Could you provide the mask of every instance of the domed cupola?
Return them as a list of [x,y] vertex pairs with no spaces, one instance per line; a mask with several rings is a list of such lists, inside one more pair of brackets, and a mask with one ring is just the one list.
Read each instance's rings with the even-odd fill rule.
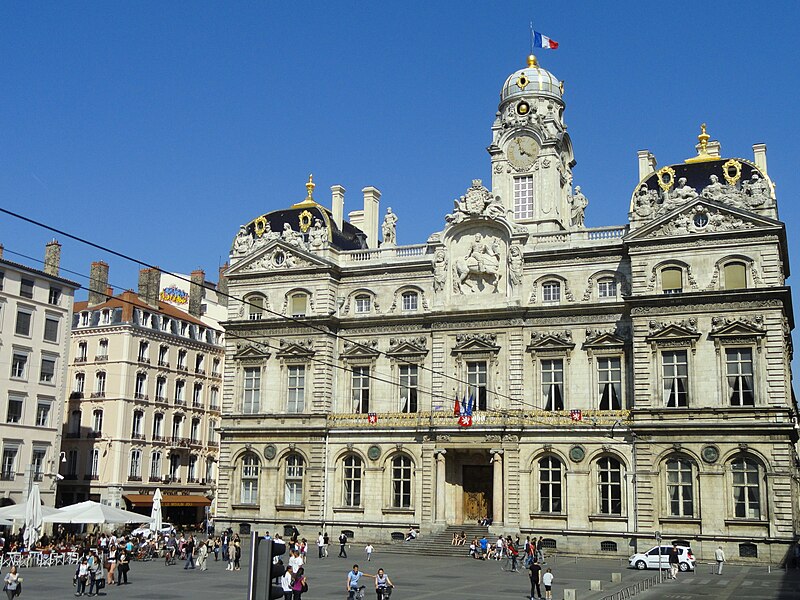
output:
[[561,101],[563,90],[563,84],[553,74],[539,66],[537,59],[534,55],[529,55],[526,67],[516,71],[507,78],[500,93],[500,104],[501,108],[508,101],[531,96],[547,96]]

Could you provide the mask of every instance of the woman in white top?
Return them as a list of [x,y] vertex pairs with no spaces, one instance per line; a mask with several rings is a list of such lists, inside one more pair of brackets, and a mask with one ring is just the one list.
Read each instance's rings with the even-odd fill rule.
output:
[[548,568],[546,572],[543,576],[542,581],[545,588],[545,600],[552,600],[552,585],[554,577],[552,573],[552,569]]

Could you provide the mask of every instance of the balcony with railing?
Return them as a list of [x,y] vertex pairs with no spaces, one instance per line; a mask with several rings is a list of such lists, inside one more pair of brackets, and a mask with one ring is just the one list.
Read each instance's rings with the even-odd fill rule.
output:
[[89,357],[85,356],[76,356],[74,359],[74,363],[77,364],[82,364],[87,362]]
[[134,395],[134,399],[137,400],[149,401],[149,395],[144,393],[135,393]]
[[170,367],[170,363],[168,361],[164,360],[159,360],[158,363],[157,363],[159,367],[168,368]]
[[178,364],[179,365],[175,368],[179,371],[186,372],[188,373],[188,368],[186,365]]
[[131,439],[136,440],[145,440],[145,436],[143,433],[139,432],[133,432],[131,435]]
[[146,357],[142,356],[140,356],[137,358],[137,362],[141,364],[144,364],[149,365],[150,363],[150,359]]
[[5,481],[12,481],[16,478],[16,473],[9,471],[3,471],[0,475],[0,480]]
[[94,399],[99,398],[105,398],[106,394],[105,395],[105,391],[95,391],[90,394],[90,398]]
[[400,246],[389,248],[379,248],[364,250],[344,251],[340,255],[343,262],[356,262],[360,263],[367,262],[400,262],[412,258],[425,256],[426,248],[425,244],[418,245]]
[[205,369],[201,368],[196,368],[195,370],[195,374],[198,375],[205,375],[206,373]]
[[104,362],[108,360],[108,354],[103,354],[101,355],[96,355],[93,359],[97,362]]
[[185,399],[175,398],[174,403],[177,406],[186,406],[186,401]]
[[148,482],[153,483],[159,483],[163,481],[163,480],[162,476],[152,475],[148,478]]
[[154,443],[164,443],[168,442],[168,438],[162,435],[153,435],[151,441]]
[[95,481],[99,480],[99,475],[95,473],[96,474],[86,474],[83,479],[86,481]]
[[159,395],[155,396],[155,400],[156,402],[165,403],[167,402],[167,397],[163,396],[157,396]]
[[135,482],[140,482],[143,480],[142,479],[141,475],[130,475],[129,473],[128,480],[128,481]]
[[197,400],[193,400],[192,403],[192,408],[199,408],[197,409],[203,408],[203,405],[201,401]]
[[100,431],[92,430],[87,433],[87,437],[90,438],[98,438],[102,437],[102,432]]

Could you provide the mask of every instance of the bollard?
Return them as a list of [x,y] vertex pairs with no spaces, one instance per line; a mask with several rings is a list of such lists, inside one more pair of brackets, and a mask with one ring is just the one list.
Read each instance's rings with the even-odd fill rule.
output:
[[621,573],[617,572],[612,572],[611,575],[611,582],[614,583],[620,583],[622,578]]
[[590,590],[595,591],[601,591],[602,589],[600,580],[590,580]]
[[563,596],[563,600],[576,600],[576,590],[574,589],[566,589],[566,587],[563,591],[564,595]]

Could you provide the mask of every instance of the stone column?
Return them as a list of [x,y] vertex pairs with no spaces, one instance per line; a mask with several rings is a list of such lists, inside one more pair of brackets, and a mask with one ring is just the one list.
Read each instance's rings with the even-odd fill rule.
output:
[[446,449],[438,449],[434,451],[436,463],[436,485],[435,508],[435,521],[438,523],[446,523],[446,504],[445,499],[446,489],[445,485],[446,469],[445,457],[446,453]]
[[493,456],[492,462],[493,464],[493,491],[492,502],[493,506],[492,525],[502,525],[504,520],[504,502],[503,471],[503,449],[491,449],[490,451]]

